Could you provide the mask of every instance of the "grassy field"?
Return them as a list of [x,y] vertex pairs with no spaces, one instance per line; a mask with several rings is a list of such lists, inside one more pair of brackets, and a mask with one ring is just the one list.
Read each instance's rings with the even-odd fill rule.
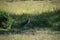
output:
[[52,11],[56,9],[56,5],[51,3],[52,2],[47,1],[49,2],[41,1],[33,1],[35,2],[31,1],[22,1],[24,2],[18,1],[20,2],[0,2],[1,3],[3,4],[0,4],[0,9],[5,11],[8,12],[15,13],[16,14],[20,14],[24,13],[33,14],[34,12],[34,14],[38,12],[41,13],[41,12],[45,12]]
[[[10,16],[12,19],[13,21],[14,19],[14,21],[11,26],[11,30],[5,31],[6,30],[2,31],[0,29],[0,36],[1,34],[0,39],[3,40],[60,40],[59,36],[60,38],[60,17],[59,13],[60,15],[60,10],[56,10],[58,11],[48,12],[44,13],[46,12],[44,12],[39,15],[34,15],[26,14],[20,15],[16,15],[12,14],[14,15],[10,14]],[[26,27],[26,29],[24,29],[23,25],[22,27],[22,22],[23,24],[26,19],[27,19],[30,18],[30,24],[29,23]],[[4,13],[6,12],[1,12]],[[31,16],[32,17],[30,17],[30,16]],[[8,16],[8,18],[9,18],[9,17]],[[57,19],[57,20],[56,21],[56,19]],[[56,24],[57,24],[57,25],[56,26]],[[10,19],[10,20],[11,20],[11,19]]]
[[48,31],[50,32],[46,31],[35,31],[37,32],[32,33],[34,32],[25,32],[21,34],[10,34],[12,33],[8,34],[0,34],[0,40],[60,40],[60,33],[58,32],[52,32]]
[[33,36],[32,32],[28,32],[21,34],[11,34],[7,35],[9,34],[1,35],[0,36],[0,40],[60,40],[60,34],[56,32],[52,32],[42,31],[38,31],[34,33],[34,34]]
[[[35,1],[35,2],[30,1],[26,2],[27,1],[23,2],[10,2],[12,3],[8,2],[0,2],[1,3],[3,4],[0,4],[0,21],[2,25],[2,22],[7,21],[4,19],[2,21],[2,18],[6,18],[8,19],[7,22],[9,22],[5,25],[4,25],[6,28],[6,25],[11,24],[11,25],[7,27],[11,27],[11,29],[6,31],[7,30],[0,30],[0,40],[60,40],[59,36],[60,38],[60,10],[56,10],[55,7],[56,9],[56,5],[54,5],[49,2],[44,2],[46,1],[40,2]],[[23,23],[28,19],[30,18],[30,22],[26,27],[26,29],[24,29]],[[4,16],[7,15],[4,13],[10,14],[8,16]]]

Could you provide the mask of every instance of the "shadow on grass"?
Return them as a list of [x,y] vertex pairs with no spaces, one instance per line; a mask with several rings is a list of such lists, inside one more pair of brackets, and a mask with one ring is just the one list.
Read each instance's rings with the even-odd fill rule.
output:
[[[49,30],[56,31],[60,31],[60,10],[55,10],[57,11],[43,13],[36,15],[27,14],[19,15],[13,15],[15,14],[11,15],[10,15],[14,21],[12,24],[11,30],[9,32],[15,33],[13,32],[17,33],[20,33],[25,30],[34,29],[38,29],[42,28],[44,31],[44,28],[51,29]],[[24,29],[24,26],[22,26],[24,22],[28,19],[30,18],[30,22],[27,26],[26,24],[26,29]]]

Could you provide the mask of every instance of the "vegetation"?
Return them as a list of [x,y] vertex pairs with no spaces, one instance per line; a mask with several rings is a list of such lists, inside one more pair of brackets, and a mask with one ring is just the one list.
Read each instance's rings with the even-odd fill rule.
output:
[[[58,10],[59,8],[59,3],[53,2],[52,1],[51,6],[49,2],[47,3],[48,2],[44,2],[41,0],[42,2],[43,3],[39,2],[35,2],[37,3],[31,1],[29,2],[16,2],[15,0],[15,2],[12,0],[9,1],[10,0],[7,0],[7,2],[5,2],[1,1],[0,4],[0,40],[60,40],[59,36],[60,38],[60,10],[53,11],[55,10],[55,7],[57,7]],[[23,25],[26,21],[27,20],[30,19],[30,23],[25,26],[26,27],[25,29]],[[22,0],[20,1],[24,1],[26,0]],[[41,10],[42,12],[43,13],[40,12]],[[18,15],[15,15],[17,14],[18,12]],[[5,1],[6,1],[6,0],[3,0]],[[56,4],[57,6],[55,6]],[[14,14],[15,12],[16,14]],[[10,12],[12,13],[9,13]]]
[[[0,29],[10,29],[10,32],[15,32],[16,30],[13,29],[19,29],[17,30],[18,33],[20,31],[30,30],[30,29],[37,29],[38,30],[42,29],[42,30],[52,30],[52,31],[60,31],[60,10],[57,10],[57,11],[52,11],[52,12],[44,12],[38,15],[24,14],[23,15],[16,15],[14,14],[12,15],[12,14],[8,14],[6,12],[3,12],[3,11],[2,12],[0,11]],[[30,23],[28,25],[26,25],[26,29],[24,29],[24,27],[22,25],[23,25],[23,23],[29,18],[30,18]],[[13,20],[13,21],[12,21]],[[10,28],[11,28],[11,29]]]
[[11,25],[11,18],[7,12],[1,11],[0,12],[0,30],[5,29],[10,29]]
[[56,10],[58,11],[51,12],[43,13],[39,15],[31,15],[27,14],[19,15],[13,15],[11,16],[15,19],[16,23],[13,24],[12,28],[16,28],[15,27],[19,29],[24,27],[21,26],[24,21],[29,18],[30,18],[30,24],[29,24],[26,26],[28,30],[29,29],[33,29],[36,28],[36,29],[40,28],[38,29],[43,28],[41,29],[47,28],[51,30],[53,30],[60,31],[59,27],[60,28],[59,24],[60,26],[60,10]]

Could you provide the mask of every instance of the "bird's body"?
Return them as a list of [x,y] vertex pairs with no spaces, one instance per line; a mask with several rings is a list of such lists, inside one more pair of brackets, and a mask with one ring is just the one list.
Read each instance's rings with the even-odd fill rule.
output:
[[26,27],[30,22],[30,19],[27,19],[22,25],[25,29]]

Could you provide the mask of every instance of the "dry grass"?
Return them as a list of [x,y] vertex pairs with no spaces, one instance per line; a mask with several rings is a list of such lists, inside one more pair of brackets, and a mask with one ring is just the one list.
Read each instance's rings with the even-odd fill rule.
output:
[[0,35],[0,40],[60,40],[59,36],[60,38],[60,34],[56,33],[53,33],[49,32],[51,33],[44,31],[38,31],[35,33],[33,34],[35,35],[31,34],[31,31],[30,33],[18,34],[14,34],[4,35]]
[[3,4],[0,4],[0,9],[8,12],[19,14],[24,13],[28,13],[33,14],[34,12],[34,14],[38,12],[42,13],[41,12],[53,11],[56,7],[55,5],[51,4],[51,2],[39,1],[25,1],[21,2],[0,2],[1,3]]

